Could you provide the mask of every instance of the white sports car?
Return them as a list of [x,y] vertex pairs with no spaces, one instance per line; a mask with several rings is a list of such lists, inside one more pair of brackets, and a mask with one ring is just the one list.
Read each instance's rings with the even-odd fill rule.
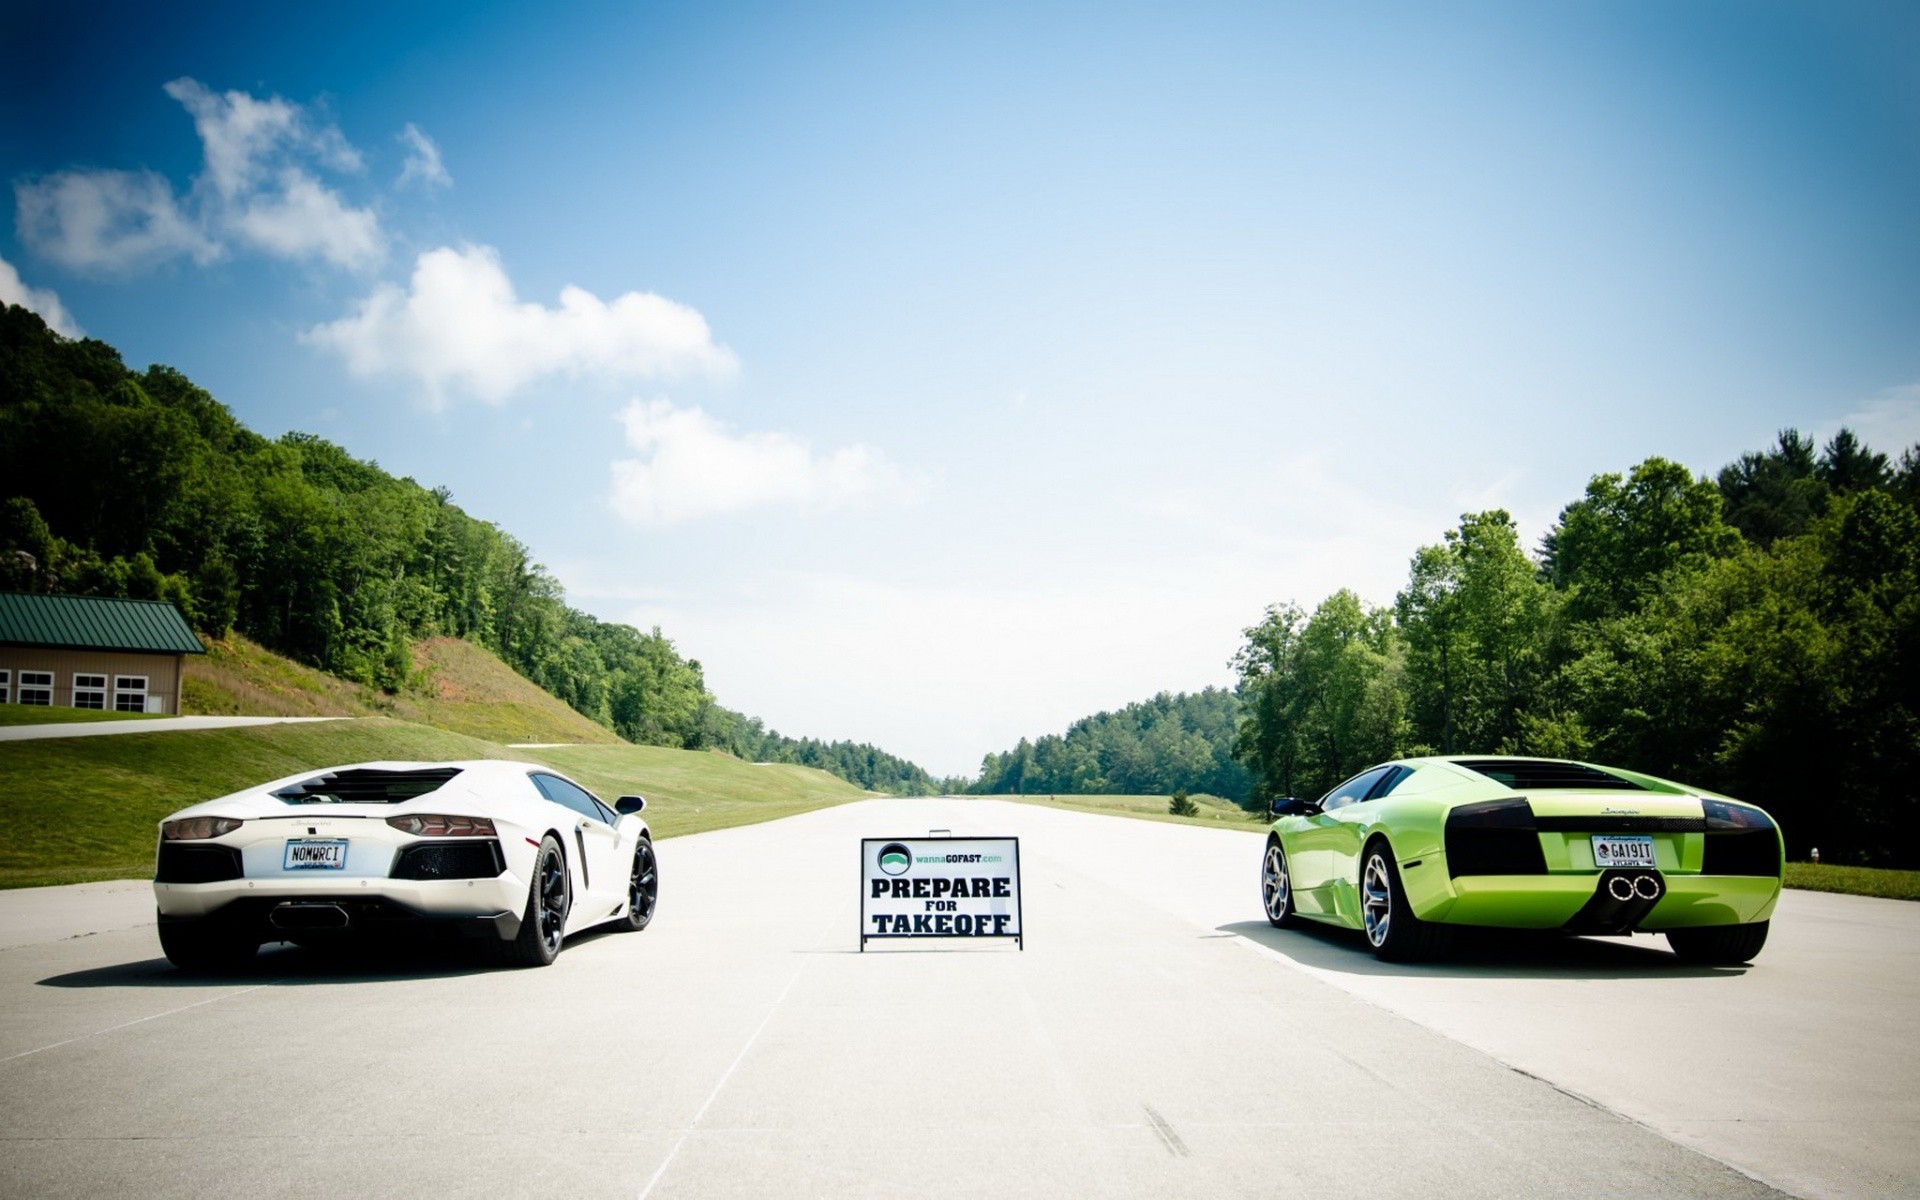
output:
[[583,787],[547,768],[519,761],[364,763],[296,775],[183,809],[160,823],[155,876],[159,938],[167,959],[182,968],[215,968],[243,964],[266,941],[314,944],[330,938],[436,927],[478,937],[510,965],[551,964],[568,934],[607,923],[636,932],[649,924],[657,898],[657,867],[641,796],[622,796],[611,809]]

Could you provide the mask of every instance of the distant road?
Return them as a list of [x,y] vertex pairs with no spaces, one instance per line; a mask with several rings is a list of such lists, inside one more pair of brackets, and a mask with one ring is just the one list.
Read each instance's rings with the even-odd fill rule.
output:
[[[550,970],[488,971],[456,959],[397,961],[272,949],[235,977],[183,977],[160,961],[144,887],[107,884],[0,894],[0,1195],[410,1194],[623,1196],[1134,1196],[1604,1197],[1910,1196],[1920,1189],[1920,1063],[1910,1014],[1920,1010],[1920,906],[1790,892],[1768,949],[1752,969],[1704,970],[1681,964],[1653,941],[1579,941],[1534,952],[1478,950],[1432,968],[1377,965],[1350,937],[1271,930],[1258,914],[1258,834],[1134,821],[989,800],[873,800],[662,843],[661,914],[648,932],[577,937]],[[1022,837],[1027,947],[857,949],[857,839],[931,830]]]
[[337,717],[186,716],[145,720],[103,720],[95,722],[84,721],[71,723],[0,726],[0,741],[10,741],[115,735],[137,733],[201,730],[280,723],[303,723],[350,719]]

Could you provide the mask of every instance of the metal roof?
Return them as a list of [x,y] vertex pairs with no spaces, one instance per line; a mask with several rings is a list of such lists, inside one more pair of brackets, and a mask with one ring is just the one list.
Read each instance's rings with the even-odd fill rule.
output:
[[0,592],[0,645],[154,653],[197,654],[206,652],[180,612],[170,602],[97,597],[25,594]]

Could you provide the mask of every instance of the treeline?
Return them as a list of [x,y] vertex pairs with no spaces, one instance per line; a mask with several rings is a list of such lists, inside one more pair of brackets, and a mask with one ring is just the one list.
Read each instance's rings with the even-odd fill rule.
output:
[[0,589],[167,599],[177,604],[197,629],[217,639],[235,627],[279,653],[347,678],[392,690],[408,683],[412,640],[442,634],[474,640],[583,714],[634,742],[727,751],[762,760],[807,762],[875,790],[930,789],[925,772],[865,745],[794,741],[714,703],[697,661],[685,659],[662,633],[603,622],[565,604],[562,588],[516,538],[452,504],[448,491],[396,477],[311,434],[292,433],[270,441],[243,427],[226,407],[173,368],[157,365],[136,373],[104,342],[61,338],[24,307],[9,306],[0,317]]
[[1708,481],[1660,457],[1592,480],[1583,497],[1566,506],[1535,557],[1524,550],[1508,512],[1467,513],[1458,527],[1414,555],[1407,584],[1390,607],[1376,608],[1341,590],[1308,612],[1290,603],[1269,609],[1236,658],[1243,705],[1236,749],[1253,772],[1255,796],[1317,795],[1353,772],[1386,758],[1425,753],[1521,753],[1609,762],[1715,789],[1766,806],[1781,819],[1793,856],[1819,846],[1825,861],[1920,866],[1920,513],[1920,446],[1891,462],[1844,429],[1822,448],[1790,430],[1768,451],[1745,455]]
[[1176,791],[1206,793],[1242,802],[1249,797],[1253,781],[1248,769],[1234,758],[1235,733],[1241,717],[1241,701],[1232,691],[1210,687],[1199,693],[1160,694],[1147,701],[1130,704],[1116,712],[1103,712],[1074,723],[1063,736],[1046,735],[1033,742],[1023,739],[1009,752],[985,756],[979,778],[967,788],[975,794],[1170,794]]
[[902,795],[930,795],[943,791],[942,785],[920,766],[867,744],[846,741],[824,742],[817,739],[794,739],[766,729],[760,720],[722,709],[728,722],[717,736],[717,745],[748,761],[789,763],[822,769],[870,790]]

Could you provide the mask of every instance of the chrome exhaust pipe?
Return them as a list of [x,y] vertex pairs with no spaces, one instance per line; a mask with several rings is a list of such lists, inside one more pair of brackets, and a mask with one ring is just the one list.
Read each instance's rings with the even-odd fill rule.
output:
[[1663,893],[1660,881],[1653,876],[1642,875],[1635,878],[1632,885],[1632,894],[1643,900],[1653,901],[1659,899]]
[[1633,899],[1637,891],[1635,882],[1623,876],[1615,876],[1608,881],[1608,891],[1615,900],[1623,902]]

